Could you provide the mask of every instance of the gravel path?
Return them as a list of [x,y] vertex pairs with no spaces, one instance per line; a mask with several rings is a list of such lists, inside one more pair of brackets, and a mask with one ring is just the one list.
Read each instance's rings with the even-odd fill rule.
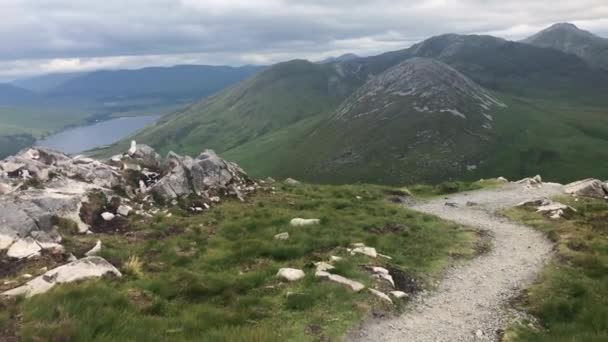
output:
[[[562,193],[562,185],[545,183],[541,189],[526,189],[523,185],[509,184],[499,188],[458,194],[417,205],[412,209],[439,216],[445,219],[491,232],[494,246],[490,252],[467,262],[457,264],[448,270],[445,277],[436,290],[425,296],[421,296],[414,301],[412,309],[397,318],[386,320],[371,320],[363,324],[361,328],[348,336],[348,341],[497,341],[499,332],[507,326],[511,316],[506,304],[523,288],[530,284],[551,255],[552,244],[539,233],[528,227],[508,221],[495,215],[496,211],[503,208],[512,207],[525,200],[545,196],[549,197]],[[447,206],[445,202],[454,203],[457,207]],[[471,206],[467,206],[467,201],[478,204]]]

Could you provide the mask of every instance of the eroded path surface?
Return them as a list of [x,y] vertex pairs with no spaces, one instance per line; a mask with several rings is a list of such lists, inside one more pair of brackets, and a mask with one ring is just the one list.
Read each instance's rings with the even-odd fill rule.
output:
[[509,184],[499,188],[457,194],[416,205],[413,209],[438,216],[442,218],[490,232],[493,236],[493,247],[490,252],[474,259],[454,266],[448,270],[445,277],[435,291],[415,300],[410,310],[399,317],[393,319],[366,322],[362,328],[349,336],[349,341],[496,341],[500,330],[505,328],[510,320],[510,314],[506,307],[510,299],[532,282],[550,256],[552,244],[538,232],[529,227],[511,222],[494,214],[498,210],[514,206],[525,200],[546,196],[550,197],[562,193],[562,185],[545,183],[540,189],[530,189],[518,184]]

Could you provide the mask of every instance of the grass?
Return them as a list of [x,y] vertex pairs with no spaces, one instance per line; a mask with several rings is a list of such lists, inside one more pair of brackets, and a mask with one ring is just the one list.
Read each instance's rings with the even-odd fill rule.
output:
[[513,209],[504,213],[510,218],[537,228],[546,234],[556,245],[556,255],[553,260],[544,270],[539,280],[527,290],[517,304],[520,308],[529,312],[538,319],[538,323],[529,325],[525,323],[514,327],[507,334],[508,341],[545,341],[549,342],[572,341],[608,341],[608,203],[600,200],[583,199],[576,201],[569,198],[560,198],[559,200],[576,208],[579,212],[568,220],[550,220],[536,213],[522,209]]
[[[47,293],[9,305],[7,311],[20,315],[17,334],[25,341],[50,340],[90,341],[189,340],[222,341],[310,341],[326,339],[336,340],[372,310],[392,310],[368,292],[353,293],[339,285],[318,280],[314,275],[313,261],[328,260],[331,255],[343,256],[344,260],[337,262],[335,272],[370,286],[374,281],[363,266],[370,264],[394,267],[415,277],[423,284],[432,284],[451,258],[473,257],[478,237],[474,232],[431,216],[409,211],[387,200],[389,188],[368,185],[324,186],[323,185],[276,186],[257,193],[243,203],[229,199],[204,214],[194,215],[177,207],[171,209],[172,217],[164,215],[148,219],[133,216],[128,234],[73,235],[68,233],[73,227],[62,227],[65,248],[79,256],[101,239],[104,244],[100,255],[121,269],[124,278],[96,280],[58,286]],[[350,255],[344,250],[355,242],[361,242],[393,257],[391,261]],[[275,278],[280,267],[302,268],[308,275],[298,282],[287,283]],[[291,228],[288,223],[293,217],[320,218],[321,225]],[[272,237],[279,232],[290,232],[289,241],[276,241]],[[13,315],[0,315],[0,326],[8,326]],[[397,230],[377,228],[396,224],[403,225]],[[69,222],[57,222],[61,225],[70,226]]]

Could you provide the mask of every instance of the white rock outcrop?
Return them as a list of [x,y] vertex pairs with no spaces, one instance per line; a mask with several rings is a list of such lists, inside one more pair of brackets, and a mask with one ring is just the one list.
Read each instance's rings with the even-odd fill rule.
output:
[[299,218],[295,218],[290,221],[290,225],[292,226],[299,227],[305,226],[314,225],[320,224],[320,219],[307,219]]
[[379,298],[392,304],[393,303],[389,296],[386,294],[380,291],[375,289],[369,288],[369,291],[373,294]]
[[281,278],[290,282],[299,280],[305,277],[305,273],[301,270],[300,269],[288,268],[282,268],[277,272],[277,277]]
[[328,272],[324,271],[317,271],[315,274],[316,277],[334,282],[345,286],[355,292],[358,292],[364,289],[366,287],[362,283],[355,281],[349,279],[339,275],[332,274]]
[[48,271],[42,275],[35,278],[23,285],[14,289],[3,292],[4,296],[13,296],[24,295],[28,297],[48,291],[57,284],[68,283],[84,279],[101,277],[107,274],[112,274],[118,277],[122,276],[119,270],[104,259],[96,256],[90,256],[67,264]]
[[608,194],[608,186],[596,179],[587,179],[571,183],[564,186],[564,191],[568,194],[575,196],[585,197],[600,198],[605,198]]
[[12,244],[8,249],[6,255],[11,258],[17,259],[21,259],[39,255],[42,249],[42,248],[32,237],[28,237],[24,239],[19,239]]
[[101,240],[97,240],[96,245],[84,254],[87,256],[93,256],[98,255],[102,248],[102,244]]

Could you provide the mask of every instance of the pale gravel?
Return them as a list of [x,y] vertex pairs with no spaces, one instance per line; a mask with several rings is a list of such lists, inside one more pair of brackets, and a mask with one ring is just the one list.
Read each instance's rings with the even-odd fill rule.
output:
[[[512,207],[525,200],[554,196],[563,192],[563,185],[546,183],[539,189],[529,189],[519,184],[509,184],[496,188],[457,194],[416,205],[412,208],[418,211],[439,216],[444,219],[490,232],[493,238],[493,246],[491,251],[472,260],[454,265],[449,269],[436,289],[415,299],[409,310],[399,317],[384,320],[372,319],[364,322],[361,327],[347,335],[348,341],[498,341],[500,333],[519,315],[509,308],[508,302],[524,288],[531,284],[551,256],[552,244],[540,233],[526,226],[512,222],[495,214],[497,210]],[[446,202],[455,203],[457,207],[445,206]],[[467,206],[467,202],[475,202],[478,206]]]

